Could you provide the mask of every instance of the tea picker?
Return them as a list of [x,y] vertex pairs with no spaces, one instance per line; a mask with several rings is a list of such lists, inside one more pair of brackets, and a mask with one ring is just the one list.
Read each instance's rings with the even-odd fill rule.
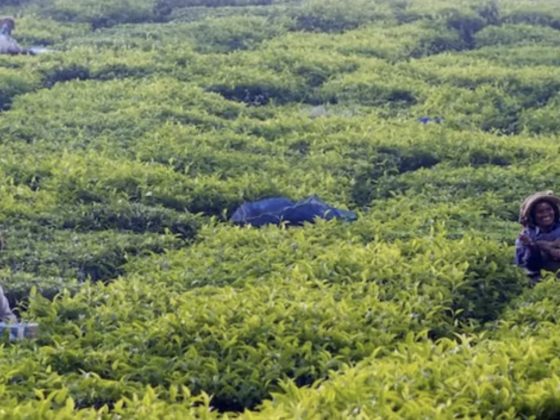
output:
[[519,213],[519,222],[522,226],[522,230],[515,242],[515,264],[524,269],[533,286],[542,281],[541,270],[553,272],[560,278],[560,198],[551,191],[541,191],[527,197],[521,205]]
[[19,46],[18,42],[12,37],[12,32],[15,27],[15,23],[13,19],[9,18],[0,18],[0,54],[19,55],[19,54],[26,55],[34,55],[45,52],[49,52],[49,50],[42,48],[33,48],[25,49]]
[[[22,323],[18,322],[17,318],[12,311],[8,301],[0,284],[0,338],[3,337],[6,332],[9,334],[10,341],[20,340],[26,338],[33,338],[37,336],[38,330],[38,324],[34,323]],[[0,233],[0,250],[4,249],[4,242]]]
[[18,322],[17,318],[10,309],[9,303],[3,292],[3,291],[0,285],[0,337],[3,337],[8,330],[10,341],[20,340],[26,338],[35,338],[38,332],[38,324],[34,323],[22,323]]

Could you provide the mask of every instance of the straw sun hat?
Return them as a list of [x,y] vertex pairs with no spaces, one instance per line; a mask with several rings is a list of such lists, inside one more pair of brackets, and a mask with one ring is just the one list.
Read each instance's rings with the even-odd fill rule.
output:
[[530,218],[531,212],[537,203],[542,201],[546,201],[558,209],[560,208],[560,198],[554,195],[553,191],[547,190],[549,191],[538,192],[527,197],[521,205],[519,215],[519,221],[522,225],[526,226],[531,223]]

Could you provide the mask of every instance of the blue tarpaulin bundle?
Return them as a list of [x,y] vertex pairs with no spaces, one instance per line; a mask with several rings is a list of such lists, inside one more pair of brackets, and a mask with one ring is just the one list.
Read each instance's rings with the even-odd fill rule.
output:
[[246,202],[237,209],[230,219],[236,224],[243,225],[250,225],[258,227],[268,224],[273,224],[278,225],[284,222],[285,223],[292,226],[300,226],[305,222],[313,223],[316,217],[329,220],[335,218],[347,221],[353,221],[357,219],[357,215],[353,212],[332,207],[321,201],[318,197],[314,195],[298,202],[294,202],[284,197],[279,197],[271,198],[255,202]]

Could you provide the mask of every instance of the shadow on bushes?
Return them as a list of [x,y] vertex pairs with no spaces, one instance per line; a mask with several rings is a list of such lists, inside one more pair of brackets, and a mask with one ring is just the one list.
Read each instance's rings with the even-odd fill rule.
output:
[[51,68],[42,70],[40,72],[42,76],[42,83],[44,87],[49,88],[53,87],[57,83],[75,80],[87,80],[91,78],[90,70],[86,67],[74,64],[68,66]]
[[168,231],[184,240],[193,239],[198,231],[200,224],[200,219],[191,214],[177,213],[172,210],[161,208],[153,208],[140,203],[129,203],[113,205],[95,203],[90,206],[85,206],[65,216],[61,228],[84,232],[104,230],[120,230],[131,231],[138,234],[149,232],[162,234]]
[[267,105],[273,102],[277,105],[281,105],[302,100],[302,94],[298,92],[294,92],[287,89],[283,89],[273,86],[245,85],[239,85],[232,88],[224,86],[213,86],[206,89],[207,91],[217,93],[228,100],[244,103],[251,106],[262,106]]
[[547,26],[556,30],[560,30],[560,16],[555,16],[552,14],[544,11],[534,10],[519,10],[501,18],[502,23],[508,23],[519,24],[523,23],[532,25]]
[[426,151],[414,151],[408,152],[395,147],[383,147],[378,149],[378,154],[369,166],[359,172],[355,177],[355,183],[352,189],[351,196],[353,203],[359,207],[368,206],[377,195],[375,187],[379,180],[388,176],[395,176],[403,173],[410,172],[423,168],[430,168],[440,163],[440,159]]
[[83,0],[80,2],[74,2],[71,0],[60,0],[57,2],[44,5],[41,9],[41,15],[55,20],[61,22],[74,22],[90,24],[93,31],[102,28],[111,27],[119,24],[136,23],[147,23],[154,22],[158,16],[154,13],[155,11],[151,0],[136,0],[135,7],[131,7],[128,1],[88,0]]
[[453,305],[454,310],[462,309],[463,311],[457,319],[462,322],[473,319],[482,326],[497,319],[513,299],[518,296],[527,288],[528,284],[519,281],[512,271],[517,269],[506,263],[502,253],[487,250],[483,256],[469,262],[470,266],[466,274],[467,280],[457,293]]

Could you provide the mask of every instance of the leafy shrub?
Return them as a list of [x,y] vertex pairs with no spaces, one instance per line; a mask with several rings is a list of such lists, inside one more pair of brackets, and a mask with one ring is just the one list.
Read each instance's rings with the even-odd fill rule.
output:
[[[135,338],[130,336],[129,323],[123,315],[129,310],[123,307],[118,320],[111,320],[101,307],[95,324],[80,326],[85,335],[75,343],[77,352],[86,343],[93,346],[101,337],[90,328],[113,325],[114,333],[103,339],[103,346],[114,340],[113,350],[106,353],[104,365],[122,366],[111,372],[92,358],[85,357],[80,364],[82,369],[118,379],[123,378],[132,383],[151,383],[155,386],[167,383],[190,383],[189,387],[196,393],[203,389],[211,389],[215,396],[212,404],[223,409],[238,409],[242,406],[251,407],[266,395],[267,388],[274,389],[276,381],[285,375],[293,376],[302,385],[339,364],[335,355],[344,351],[338,358],[360,358],[380,344],[390,344],[393,333],[384,334],[378,329],[384,324],[401,324],[397,329],[405,330],[410,322],[404,315],[392,320],[389,314],[398,314],[392,304],[376,305],[374,310],[385,315],[380,318],[373,315],[363,317],[374,300],[374,296],[363,295],[361,302],[325,300],[325,292],[294,284],[271,289],[267,286],[248,289],[240,294],[227,289],[216,290],[217,294],[201,293],[197,295],[179,297],[172,313],[162,307],[165,313],[158,323],[148,319],[144,320],[143,333],[136,329]],[[76,368],[66,363],[62,353],[54,352],[48,357],[55,369],[62,373]],[[345,349],[357,333],[365,339],[361,349],[347,353]],[[203,309],[210,301],[219,302],[222,308],[209,313]],[[67,306],[57,314],[62,325],[72,306]],[[344,308],[357,305],[354,316],[348,317]],[[135,357],[126,356],[133,347],[140,353]],[[267,297],[262,305],[262,296],[276,295],[275,301]],[[311,309],[306,302],[314,302],[315,309]],[[86,308],[82,307],[81,314],[88,316]],[[377,334],[366,334],[365,331],[373,329]],[[116,339],[129,334],[129,340]],[[244,306],[234,303],[243,298]],[[207,327],[201,330],[199,322],[205,323]],[[171,342],[163,337],[174,337]],[[137,299],[127,293],[133,302]],[[296,323],[288,320],[299,319]],[[184,319],[192,320],[185,324]],[[245,362],[240,358],[244,354]]]
[[[74,142],[82,142],[85,138],[89,142],[101,141],[111,132],[120,131],[118,140],[121,146],[126,146],[133,139],[139,137],[156,122],[174,121],[189,124],[211,127],[222,125],[224,120],[235,118],[242,112],[243,107],[224,100],[215,94],[207,93],[198,88],[183,89],[183,85],[175,79],[160,79],[151,81],[137,82],[133,80],[103,82],[95,81],[73,81],[64,85],[57,85],[51,90],[43,90],[21,102],[19,112],[16,108],[0,129],[9,132],[10,137],[30,141]],[[213,114],[187,105],[195,103],[200,104],[204,102],[215,109]],[[136,105],[139,98],[147,98],[142,110]],[[36,115],[29,112],[32,108],[45,110],[42,114]],[[106,119],[108,112],[119,116],[114,119]],[[50,134],[46,135],[40,133],[48,127]],[[166,105],[155,108],[159,102]],[[75,109],[80,109],[80,113],[76,116]],[[32,119],[35,123],[29,124]]]
[[279,25],[273,24],[270,19],[259,17],[254,17],[238,16],[240,17],[220,18],[194,23],[191,30],[191,35],[196,41],[196,50],[203,52],[229,52],[237,50],[245,50],[254,48],[263,41],[279,35],[284,29]]
[[386,148],[380,148],[379,153],[374,160],[355,177],[355,184],[352,193],[353,201],[360,206],[369,205],[376,194],[375,186],[379,181],[380,178],[384,178],[423,168],[429,168],[434,166],[441,161],[428,151],[419,150],[415,151],[400,150],[396,147],[388,147]]
[[57,83],[75,80],[86,80],[90,78],[90,72],[88,68],[83,66],[77,65],[72,65],[68,67],[58,68],[49,69],[43,73],[43,78],[42,83],[45,87],[49,88],[53,86]]
[[[50,232],[45,228],[34,231],[26,230],[24,226],[19,226],[13,222],[5,231],[5,235],[10,244],[8,249],[1,258],[3,267],[7,267],[16,280],[22,276],[26,279],[30,275],[37,277],[45,278],[45,288],[51,295],[53,290],[48,279],[66,279],[83,281],[89,278],[93,281],[109,281],[125,273],[122,267],[127,260],[128,256],[154,252],[162,252],[166,249],[178,245],[176,239],[150,235],[136,236],[129,234],[122,234],[115,236],[103,232],[86,234],[60,231]],[[12,282],[8,277],[8,283]],[[15,290],[19,290],[17,284]]]
[[[0,398],[4,415],[15,418],[215,419],[392,417],[405,418],[558,418],[556,283],[550,273],[544,283],[530,289],[524,272],[512,264],[520,201],[533,190],[554,189],[554,179],[560,178],[556,120],[558,100],[557,4],[550,0],[536,2],[471,0],[450,7],[448,0],[309,2],[245,0],[208,3],[143,0],[83,2],[49,0],[1,9],[3,14],[17,16],[17,38],[24,45],[49,45],[55,54],[0,57],[0,226],[8,245],[0,255],[2,285],[21,318],[41,324],[37,340],[12,343],[0,336]],[[359,219],[352,223],[320,220],[297,229],[236,227],[226,219],[241,203],[279,195],[297,200],[315,193],[331,205],[357,211]],[[440,124],[421,124],[421,117],[442,118]]]
[[38,87],[37,79],[34,75],[28,74],[22,74],[21,71],[2,68],[0,66],[0,112],[10,108],[13,100],[16,96],[31,92]]
[[488,84],[479,86],[473,89],[450,88],[444,91],[436,89],[423,106],[434,111],[439,115],[444,113],[452,115],[449,123],[460,129],[474,127],[487,131],[508,134],[517,134],[520,130],[518,119],[522,106],[518,99],[509,95],[503,90]]
[[389,78],[388,74],[368,72],[361,71],[342,77],[337,80],[332,80],[324,84],[321,89],[321,93],[326,101],[334,103],[343,102],[356,102],[362,105],[375,106],[383,106],[406,107],[414,104],[421,100],[421,91],[417,84],[415,89],[410,87],[410,83],[407,83],[410,79],[405,76],[398,78]]
[[[410,57],[415,57],[462,49],[461,41],[457,34],[440,25],[435,27],[422,23],[415,22],[398,26],[389,26],[378,23],[365,24],[357,28],[340,34],[326,33],[321,34],[309,33],[293,33],[277,40],[297,40],[298,45],[305,45],[311,52],[319,50],[323,51],[338,51],[346,56],[358,55],[368,57],[374,57],[395,61]],[[323,63],[332,62],[335,57],[328,59],[322,59]],[[340,57],[341,64],[349,58]]]
[[528,1],[523,1],[519,2],[514,2],[506,6],[508,6],[504,11],[501,21],[505,23],[513,23],[518,24],[522,23],[527,24],[543,26],[548,26],[556,30],[560,29],[560,14],[559,14],[555,3],[548,1],[542,3],[539,8],[535,9],[533,3]]
[[62,209],[60,213],[62,228],[82,232],[104,230],[131,231],[135,233],[153,232],[162,234],[168,231],[173,234],[178,235],[183,239],[193,239],[198,228],[196,218],[190,215],[176,214],[175,212],[164,209],[151,208],[138,203],[118,203],[111,207],[104,205],[94,204],[90,206],[82,206],[69,211]]
[[538,48],[546,44],[554,45],[558,45],[559,42],[556,30],[546,27],[535,26],[524,24],[504,24],[500,26],[487,26],[475,35],[475,40],[477,47],[481,47],[498,45],[503,46],[509,45],[528,44]]
[[66,289],[74,292],[78,290],[79,286],[78,281],[70,278],[39,276],[33,273],[22,271],[16,271],[11,273],[7,270],[3,270],[2,275],[2,285],[5,295],[15,312],[20,312],[21,307],[25,305],[29,296],[33,290],[48,299],[53,299],[62,291]]
[[173,9],[177,8],[194,7],[215,7],[238,6],[236,7],[251,5],[258,5],[262,6],[269,5],[275,2],[275,0],[201,0],[158,0],[155,7]]
[[390,9],[375,2],[360,0],[351,0],[343,4],[335,1],[327,0],[318,1],[314,0],[305,3],[303,7],[292,12],[296,23],[295,30],[327,32],[342,32],[348,30],[354,29],[364,24],[372,22],[379,18],[389,17],[391,13]]
[[138,23],[150,21],[153,19],[151,0],[120,0],[116,1],[102,0],[97,1],[88,0],[78,3],[73,2],[70,0],[55,0],[52,4],[48,4],[42,9],[42,14],[60,22],[74,22],[89,23],[93,30],[118,24],[125,23]]
[[[520,119],[520,125],[523,131],[538,134],[551,134],[557,132],[559,127],[557,120],[554,116],[558,111],[559,103],[558,93],[544,106],[536,109],[528,109],[521,112]],[[548,94],[552,94],[554,92],[548,92]]]
[[[264,419],[274,416],[289,418],[301,410],[306,410],[310,416],[330,417],[340,415],[356,415],[389,417],[396,415],[405,419],[433,416],[453,415],[460,416],[488,416],[553,418],[559,414],[555,391],[545,391],[554,389],[557,383],[556,374],[550,367],[550,363],[555,360],[556,336],[539,339],[510,339],[502,341],[486,340],[482,337],[471,337],[461,336],[459,343],[448,340],[432,343],[428,342],[414,343],[415,336],[411,333],[404,344],[392,356],[381,358],[373,357],[358,367],[348,368],[342,373],[309,389],[298,389],[292,381],[283,382],[283,393],[276,394],[273,401],[265,403],[263,410],[257,414],[250,414],[245,418]],[[441,389],[437,389],[439,383],[448,383]]]
[[248,56],[246,52],[240,52],[222,60],[221,64],[225,67],[220,66],[214,73],[202,77],[200,83],[204,85],[207,91],[217,93],[226,99],[252,106],[277,105],[303,101],[312,96],[312,91],[306,86],[304,77],[291,74],[285,71],[279,72],[274,70],[274,61],[265,59],[272,56],[271,52],[262,58],[257,55]]
[[555,52],[557,51],[557,47],[552,46],[528,45],[521,45],[513,48],[495,47],[487,47],[476,50],[471,53],[472,57],[477,57],[506,66],[516,67],[533,66],[546,66],[550,68],[558,66],[559,59]]
[[[272,271],[259,277],[248,273],[241,291],[224,286],[218,289],[203,284],[195,292],[179,292],[193,287],[188,278],[200,280],[191,261],[169,255],[160,260],[160,272],[154,277],[133,277],[113,283],[109,293],[101,294],[93,303],[91,291],[80,292],[73,298],[62,298],[49,309],[49,317],[57,317],[56,329],[50,334],[71,334],[74,329],[69,323],[77,323],[82,333],[71,343],[77,353],[87,346],[107,346],[102,364],[94,355],[78,357],[80,368],[112,379],[126,378],[127,382],[169,386],[177,382],[188,382],[193,390],[212,390],[216,406],[229,409],[252,406],[276,388],[277,381],[290,376],[300,385],[312,383],[340,364],[360,360],[380,346],[391,348],[410,331],[429,330],[431,334],[448,333],[455,313],[460,308],[467,311],[465,316],[493,316],[498,308],[491,293],[515,293],[515,282],[506,271],[500,277],[509,287],[487,280],[489,273],[499,273],[506,268],[501,262],[488,265],[484,261],[492,247],[466,239],[454,247],[441,247],[441,253],[432,257],[443,263],[430,274],[407,270],[406,258],[413,258],[412,266],[421,267],[430,259],[430,241],[385,246],[328,248],[311,265],[305,258],[286,267],[286,274]],[[247,245],[258,250],[263,235],[251,231],[227,234],[223,228],[220,236],[206,237],[223,243],[227,235],[246,243],[244,248],[232,246],[215,250],[223,263],[215,269],[246,271],[233,262],[244,255],[255,260],[272,256],[261,248],[260,256],[250,253]],[[295,249],[292,243],[270,229],[267,242],[278,241],[280,246],[271,265],[280,268],[282,259],[294,257],[283,250],[290,247],[301,257],[306,257],[305,248],[314,248],[306,241],[301,242],[301,250]],[[54,351],[49,354],[49,362],[59,372],[74,370],[76,361],[69,365],[62,352]],[[164,300],[148,296],[155,287],[166,291]],[[452,284],[447,294],[441,297],[441,282]],[[360,347],[352,351],[350,342],[360,336]],[[212,311],[205,311],[210,301],[214,302]],[[195,254],[196,261],[211,260]],[[315,241],[330,241],[316,234]],[[115,306],[120,308],[118,315],[109,309]],[[34,307],[37,314],[47,310]],[[295,231],[291,236],[302,236]],[[455,261],[448,265],[443,260]]]

